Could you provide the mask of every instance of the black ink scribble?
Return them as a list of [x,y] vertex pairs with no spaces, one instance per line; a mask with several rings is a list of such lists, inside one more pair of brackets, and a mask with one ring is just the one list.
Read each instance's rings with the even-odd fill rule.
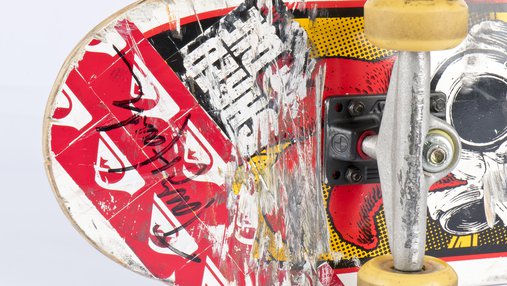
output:
[[159,130],[154,125],[147,122],[147,118],[145,117],[144,116],[143,124],[145,127],[137,131],[136,133],[140,134],[138,133],[146,134],[143,138],[143,142],[144,146],[146,146],[155,147],[163,144],[166,142],[166,138],[163,136],[159,135]]
[[109,169],[109,173],[121,173],[139,168],[150,164],[160,160],[167,163],[162,167],[152,171],[152,174],[157,174],[162,172],[172,166],[176,163],[181,160],[181,157],[177,157],[170,162],[167,161],[163,156],[174,147],[174,146],[181,138],[186,130],[189,121],[191,117],[189,113],[184,119],[182,126],[178,130],[175,137],[171,139],[171,141],[163,148],[159,151],[153,150],[154,154],[155,155],[146,160],[138,163],[131,166],[119,168],[115,168]]
[[182,257],[193,262],[201,263],[201,258],[196,255],[190,254],[185,253],[177,249],[166,241],[166,237],[179,233],[180,231],[184,229],[195,221],[200,218],[202,211],[210,207],[215,202],[212,198],[203,208],[190,219],[186,222],[172,230],[168,232],[161,234],[157,234],[159,226],[155,225],[152,230],[159,243],[165,247],[169,248],[172,251]]
[[175,253],[193,262],[201,263],[201,259],[196,255],[184,253],[168,243],[166,239],[167,237],[178,233],[190,225],[199,218],[204,210],[209,208],[215,203],[215,199],[211,199],[203,206],[203,202],[196,201],[192,202],[191,197],[187,195],[187,190],[182,188],[173,190],[166,184],[171,182],[167,179],[164,179],[161,184],[164,188],[163,192],[157,195],[160,199],[167,198],[166,204],[170,209],[174,216],[179,217],[192,213],[196,213],[193,217],[184,223],[170,231],[166,232],[162,234],[158,234],[159,225],[155,225],[152,230],[160,244],[168,248]]
[[[135,133],[143,135],[143,146],[155,147],[168,143],[165,147],[158,151],[152,148],[153,156],[146,160],[126,167],[109,169],[108,173],[121,173],[137,169],[150,164],[160,160],[164,165],[151,171],[154,175],[167,170],[183,160],[182,156],[177,156],[173,158],[166,158],[163,156],[172,149],[180,140],[186,131],[191,117],[190,113],[185,116],[181,125],[177,130],[175,136],[168,142],[167,138],[159,134],[159,129],[149,122],[149,117],[141,115],[146,110],[133,106],[141,100],[144,94],[142,83],[134,72],[133,64],[128,61],[125,56],[117,47],[113,45],[114,49],[129,71],[139,88],[139,92],[137,96],[133,98],[124,100],[113,101],[113,105],[136,113],[128,118],[117,123],[96,128],[96,132],[106,132],[121,128],[130,125],[143,125]],[[175,180],[176,174],[166,174],[165,178],[161,183],[164,190],[158,197],[163,198],[170,197],[165,203],[171,208],[171,212],[177,217],[192,213],[195,213],[193,217],[184,223],[172,230],[162,234],[158,234],[159,225],[155,225],[152,230],[160,244],[169,249],[178,255],[193,262],[201,263],[201,259],[196,255],[184,253],[168,243],[166,237],[176,234],[200,218],[201,213],[214,204],[215,199],[211,199],[203,207],[203,203],[198,201],[191,202],[191,197],[187,194],[187,190],[183,188],[179,188],[175,190],[171,190],[167,184],[177,185],[181,185],[191,181],[206,172],[209,167],[207,164],[199,165],[199,170],[191,178],[187,178],[180,180]]]
[[[113,47],[117,54],[122,60],[139,87],[139,94],[134,98],[125,100],[113,101],[114,106],[136,112],[138,112],[127,119],[117,123],[109,125],[97,127],[96,131],[101,132],[105,132],[124,127],[128,125],[137,125],[141,123],[140,119],[142,118],[142,123],[143,127],[136,132],[140,133],[145,133],[146,135],[143,139],[143,144],[150,147],[157,146],[166,143],[167,139],[163,136],[159,134],[159,130],[154,127],[154,125],[148,122],[149,117],[141,115],[146,110],[132,106],[141,100],[144,95],[142,83],[134,72],[133,66],[126,58],[124,53],[120,51],[114,44]],[[191,115],[187,114],[180,129],[176,133],[176,135],[162,150],[158,151],[153,150],[154,156],[146,160],[130,166],[119,168],[112,168],[107,171],[111,173],[121,173],[137,169],[155,162],[159,160],[163,162],[163,166],[152,171],[152,174],[159,174],[182,160],[179,156],[173,159],[169,160],[163,157],[167,152],[173,148],[176,143],[180,140],[186,130]],[[202,170],[201,174],[206,170]]]
[[143,111],[142,109],[134,107],[133,104],[134,104],[140,101],[144,95],[143,88],[141,82],[135,73],[134,74],[133,65],[125,58],[125,54],[120,51],[117,47],[113,45],[113,49],[115,50],[117,54],[122,60],[128,69],[133,78],[136,82],[139,87],[139,94],[135,98],[124,100],[117,101],[113,101],[113,105],[126,109],[134,111],[139,113]]

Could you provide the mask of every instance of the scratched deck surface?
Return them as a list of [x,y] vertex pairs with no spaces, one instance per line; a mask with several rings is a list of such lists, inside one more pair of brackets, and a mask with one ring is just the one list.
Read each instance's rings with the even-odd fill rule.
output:
[[[48,174],[62,208],[76,226],[99,250],[122,265],[147,276],[181,285],[274,284],[283,283],[341,285],[367,258],[389,253],[379,185],[333,186],[321,180],[321,114],[323,100],[332,96],[386,93],[395,53],[373,47],[363,36],[362,2],[326,1],[295,3],[238,0],[225,3],[217,1],[196,4],[190,1],[142,1],[121,11],[97,27],[71,54],[60,74],[48,103],[45,125],[45,152]],[[484,4],[471,3],[471,32],[465,43],[456,49],[434,55],[432,88],[448,96],[446,119],[459,131],[464,147],[462,162],[454,172],[432,187],[429,198],[427,251],[432,255],[459,260],[477,258],[502,256],[507,250],[507,208],[500,190],[505,189],[505,162],[507,130],[505,24],[506,3]],[[468,281],[472,284],[487,280],[489,274],[481,274]],[[484,215],[492,209],[496,214],[492,221]]]

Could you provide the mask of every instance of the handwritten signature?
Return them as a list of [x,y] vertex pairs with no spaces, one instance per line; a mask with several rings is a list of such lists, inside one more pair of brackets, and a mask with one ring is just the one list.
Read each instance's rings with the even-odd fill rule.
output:
[[[162,136],[157,128],[149,122],[151,118],[143,115],[144,109],[134,106],[142,99],[144,94],[142,84],[135,72],[132,64],[126,59],[125,54],[113,45],[114,49],[129,71],[139,88],[138,96],[125,100],[113,101],[113,105],[134,112],[134,114],[128,118],[117,123],[96,128],[96,132],[105,132],[131,125],[142,125],[135,133],[142,134],[143,146],[155,147],[168,144],[158,151],[152,148],[154,154],[148,159],[126,167],[109,169],[108,172],[113,173],[122,173],[140,168],[158,161],[164,164],[151,171],[152,174],[158,174],[168,170],[184,159],[179,155],[169,158],[165,156],[180,140],[185,133],[191,117],[190,113],[185,116],[181,125],[177,130],[173,138],[169,142],[166,137]],[[158,233],[159,225],[153,226],[153,232],[159,243],[178,255],[190,261],[200,263],[201,259],[196,255],[185,253],[177,249],[168,242],[166,238],[179,232],[190,225],[195,221],[200,218],[202,212],[210,207],[215,203],[215,199],[212,198],[204,204],[198,201],[192,201],[185,188],[177,188],[173,191],[168,184],[175,186],[180,186],[193,180],[208,170],[209,166],[203,163],[192,177],[178,180],[175,179],[176,174],[169,174],[165,173],[165,177],[161,184],[164,190],[156,196],[160,198],[169,198],[166,202],[174,216],[179,217],[187,214],[194,213],[193,217],[179,226],[168,232],[162,233]]]

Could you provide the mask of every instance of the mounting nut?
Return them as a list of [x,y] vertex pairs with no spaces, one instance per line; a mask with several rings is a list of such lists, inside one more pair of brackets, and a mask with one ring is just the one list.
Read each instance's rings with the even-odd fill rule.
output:
[[431,105],[432,111],[437,112],[444,112],[446,108],[446,100],[443,98],[438,97],[436,98],[432,98],[431,103]]
[[365,106],[363,102],[357,101],[353,101],[349,104],[348,108],[349,114],[352,116],[358,116],[362,114],[365,110]]
[[346,174],[346,179],[351,183],[358,183],[362,181],[363,180],[363,176],[361,170],[357,168],[353,167],[351,167],[347,169]]

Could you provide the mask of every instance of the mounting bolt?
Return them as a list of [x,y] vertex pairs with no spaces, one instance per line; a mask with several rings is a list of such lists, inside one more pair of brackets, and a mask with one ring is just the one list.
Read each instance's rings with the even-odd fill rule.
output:
[[359,101],[353,101],[349,104],[348,108],[349,114],[352,116],[358,116],[362,114],[365,110],[365,104]]
[[357,168],[353,167],[351,167],[347,169],[346,174],[346,179],[351,183],[358,183],[362,181],[363,180],[363,176],[361,170]]
[[440,97],[435,97],[437,98],[432,98],[431,103],[431,107],[433,111],[438,113],[440,112],[444,112],[446,108],[446,101],[444,98]]
[[425,143],[423,147],[423,167],[425,171],[432,173],[437,173],[442,171],[449,167],[451,164],[455,155],[454,152],[454,147],[453,143],[451,139],[444,131],[438,130],[431,130],[427,135]]

